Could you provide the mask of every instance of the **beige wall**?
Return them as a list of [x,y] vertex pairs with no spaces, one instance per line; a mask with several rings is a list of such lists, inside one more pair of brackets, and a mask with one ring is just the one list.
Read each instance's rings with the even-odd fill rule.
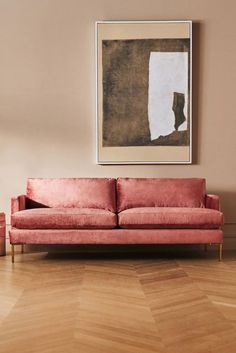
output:
[[[236,73],[236,26],[235,22],[236,4],[234,0],[122,0],[118,1],[106,0],[0,0],[0,178],[0,208],[9,214],[10,196],[24,192],[26,177],[99,176],[144,176],[173,177],[202,176],[207,178],[208,190],[221,195],[227,223],[236,223],[236,118],[234,105],[235,101]],[[167,20],[190,19],[194,20],[193,31],[193,96],[194,164],[190,166],[173,165],[127,166],[98,166],[95,162],[95,76],[94,53],[94,21],[106,19],[113,20]]]

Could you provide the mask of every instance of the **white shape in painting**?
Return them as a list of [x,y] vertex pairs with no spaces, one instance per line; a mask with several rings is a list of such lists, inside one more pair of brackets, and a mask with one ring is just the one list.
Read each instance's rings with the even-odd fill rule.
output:
[[[164,136],[168,135],[174,131],[175,117],[174,113],[172,109],[173,103],[173,96],[174,92],[184,93],[185,98],[184,114],[187,120],[188,93],[188,52],[150,52],[149,71],[148,107],[148,117],[151,136],[151,140],[157,139],[160,135]],[[187,121],[185,121],[177,130],[187,130]]]

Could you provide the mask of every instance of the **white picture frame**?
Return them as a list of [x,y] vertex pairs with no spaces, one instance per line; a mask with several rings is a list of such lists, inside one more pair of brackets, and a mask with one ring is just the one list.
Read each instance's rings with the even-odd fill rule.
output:
[[[96,38],[96,129],[97,143],[96,160],[97,164],[192,164],[192,21],[187,21],[97,21],[95,33]],[[163,108],[159,105],[163,101]],[[160,89],[155,89],[159,85]],[[163,123],[164,127],[160,128]]]

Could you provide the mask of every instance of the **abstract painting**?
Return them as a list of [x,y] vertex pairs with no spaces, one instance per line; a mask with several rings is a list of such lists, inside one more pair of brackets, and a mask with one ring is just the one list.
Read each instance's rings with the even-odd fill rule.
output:
[[97,49],[97,160],[98,164],[191,164],[192,145],[191,138],[192,127],[191,110],[191,31],[192,25],[191,21],[165,22],[152,21],[116,22],[103,21],[96,24]]

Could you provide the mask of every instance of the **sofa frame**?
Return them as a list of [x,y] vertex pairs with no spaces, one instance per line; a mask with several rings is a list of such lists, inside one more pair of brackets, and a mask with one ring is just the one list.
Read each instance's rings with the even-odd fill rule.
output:
[[[13,264],[15,259],[15,245],[21,245],[21,253],[24,253],[24,245],[62,245],[81,244],[86,245],[93,244],[110,245],[121,244],[125,245],[132,244],[174,244],[203,244],[206,251],[208,245],[218,245],[218,258],[221,262],[223,255],[223,233],[221,229],[223,222],[223,215],[220,211],[220,203],[219,196],[205,193],[205,179],[197,178],[165,178],[161,179],[155,178],[121,178],[117,179],[107,178],[63,178],[61,179],[28,179],[26,195],[11,198],[11,229],[9,233],[11,246],[11,257]],[[78,196],[80,209],[91,208],[108,208],[110,213],[117,217],[117,224],[113,228],[105,229],[85,227],[81,228],[54,228],[20,227],[15,224],[15,218],[22,216],[26,210],[35,210],[37,215],[38,210],[52,210],[56,207],[74,208],[78,206],[61,206],[60,202],[64,194],[60,191],[63,183],[71,188],[71,183],[77,183],[82,191]],[[201,226],[190,224],[190,227],[167,223],[162,227],[153,227],[149,225],[137,225],[133,228],[128,226],[123,227],[120,217],[124,212],[135,210],[135,206],[139,210],[150,208],[156,211],[162,208],[164,213],[173,208],[173,201],[176,214],[185,208],[191,211],[206,209],[206,215]],[[101,192],[94,189],[97,196],[90,193],[94,199],[91,206],[91,201],[85,192],[85,199],[83,199],[83,187],[79,184],[84,182],[90,192],[91,182],[99,185],[104,182],[110,189],[102,185]],[[218,223],[212,225],[208,218],[208,213],[218,216]],[[165,195],[173,185],[172,196],[165,202]],[[199,189],[203,205],[195,206],[196,201],[199,197]],[[46,188],[42,193],[39,189],[45,182]],[[50,191],[58,187],[58,182],[60,186],[57,192]],[[159,205],[167,202],[167,208]],[[140,192],[139,187],[143,182],[144,186]],[[106,197],[105,206],[100,204]],[[65,200],[69,193],[65,192]],[[155,187],[152,193],[152,183]],[[112,193],[112,200],[108,199]],[[180,196],[176,195],[178,190]],[[183,203],[187,202],[187,206]]]

